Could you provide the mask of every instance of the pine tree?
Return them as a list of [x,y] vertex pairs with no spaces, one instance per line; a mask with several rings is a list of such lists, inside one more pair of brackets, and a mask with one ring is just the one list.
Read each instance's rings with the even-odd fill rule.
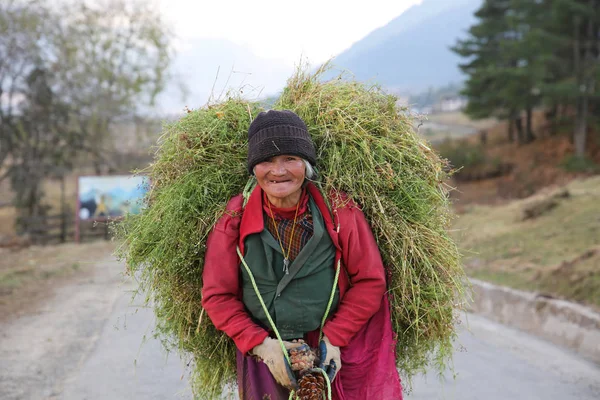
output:
[[532,127],[532,119],[533,109],[541,104],[543,99],[541,88],[549,78],[548,60],[553,50],[552,42],[547,40],[545,33],[549,28],[552,0],[513,0],[509,3],[511,8],[506,14],[506,19],[511,33],[506,39],[503,47],[507,58],[514,63],[502,68],[502,77],[505,82],[503,93],[506,100],[516,108],[524,111],[526,118],[526,128],[521,142],[528,143],[535,139]]
[[600,15],[600,0],[553,0],[552,5],[551,24],[546,31],[548,37],[552,39],[554,47],[547,62],[547,67],[551,72],[552,79],[547,82],[543,87],[544,96],[547,101],[555,103],[565,102],[575,108],[575,121],[573,134],[576,156],[581,157],[585,156],[590,104],[598,101],[599,95],[596,82],[600,72],[599,55]]
[[[515,36],[508,17],[511,10],[511,0],[485,0],[482,6],[475,14],[480,22],[471,27],[467,39],[459,40],[452,50],[468,60],[459,67],[468,76],[463,93],[469,100],[465,112],[474,119],[484,118],[494,116],[500,119],[519,120],[520,109],[518,105],[511,102],[507,97],[507,80],[506,69],[516,67],[517,60],[511,57],[507,50],[507,43]],[[514,140],[511,122],[509,132],[509,141]],[[520,128],[518,137],[522,137]],[[517,129],[521,126],[518,122]]]

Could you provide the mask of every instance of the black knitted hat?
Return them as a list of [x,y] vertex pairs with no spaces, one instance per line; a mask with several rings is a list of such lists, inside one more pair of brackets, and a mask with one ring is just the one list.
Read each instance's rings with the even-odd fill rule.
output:
[[248,131],[248,170],[251,175],[255,165],[272,157],[285,154],[294,155],[304,158],[314,166],[316,163],[316,151],[306,125],[298,115],[288,110],[268,110],[270,111],[260,113],[252,122]]

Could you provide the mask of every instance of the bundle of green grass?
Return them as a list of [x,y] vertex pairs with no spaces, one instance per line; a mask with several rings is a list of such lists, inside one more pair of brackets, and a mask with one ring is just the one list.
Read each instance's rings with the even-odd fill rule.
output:
[[[465,281],[457,247],[448,234],[448,227],[452,216],[445,184],[445,163],[413,133],[411,117],[397,108],[395,97],[384,93],[378,87],[341,79],[324,82],[320,79],[322,70],[314,74],[299,69],[290,80],[273,108],[293,110],[305,121],[316,145],[320,188],[325,193],[335,190],[347,193],[361,206],[371,225],[390,276],[389,287],[393,325],[397,338],[397,358],[402,378],[406,381],[413,375],[430,367],[443,372],[451,359],[456,319],[465,291]],[[207,236],[232,196],[241,193],[249,178],[246,168],[247,146],[247,130],[252,120],[262,109],[259,104],[230,96],[226,101],[187,113],[182,119],[166,127],[159,144],[154,163],[146,170],[152,184],[146,198],[146,207],[141,214],[128,216],[118,228],[122,243],[117,253],[126,260],[128,272],[139,281],[139,290],[153,306],[157,319],[155,333],[168,349],[177,351],[191,362],[190,383],[197,398],[214,398],[219,396],[224,387],[235,382],[235,346],[227,336],[215,328],[201,306],[202,270]]]

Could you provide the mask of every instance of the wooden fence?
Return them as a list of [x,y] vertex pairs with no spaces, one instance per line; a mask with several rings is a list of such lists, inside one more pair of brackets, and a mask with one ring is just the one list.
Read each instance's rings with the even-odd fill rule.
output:
[[[27,217],[21,217],[18,221],[18,230],[19,232],[28,234],[32,244],[50,244],[63,243],[78,240],[80,242],[86,242],[102,238],[106,240],[110,239],[109,221],[103,220],[99,221],[85,220],[75,221],[74,216],[70,213],[43,216]],[[80,224],[77,230],[76,223]]]

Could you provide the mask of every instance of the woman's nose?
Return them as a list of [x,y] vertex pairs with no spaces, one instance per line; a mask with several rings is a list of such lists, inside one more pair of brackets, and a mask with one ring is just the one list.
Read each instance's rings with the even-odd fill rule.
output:
[[284,175],[287,171],[285,167],[283,162],[274,162],[271,169],[271,173],[275,175]]

